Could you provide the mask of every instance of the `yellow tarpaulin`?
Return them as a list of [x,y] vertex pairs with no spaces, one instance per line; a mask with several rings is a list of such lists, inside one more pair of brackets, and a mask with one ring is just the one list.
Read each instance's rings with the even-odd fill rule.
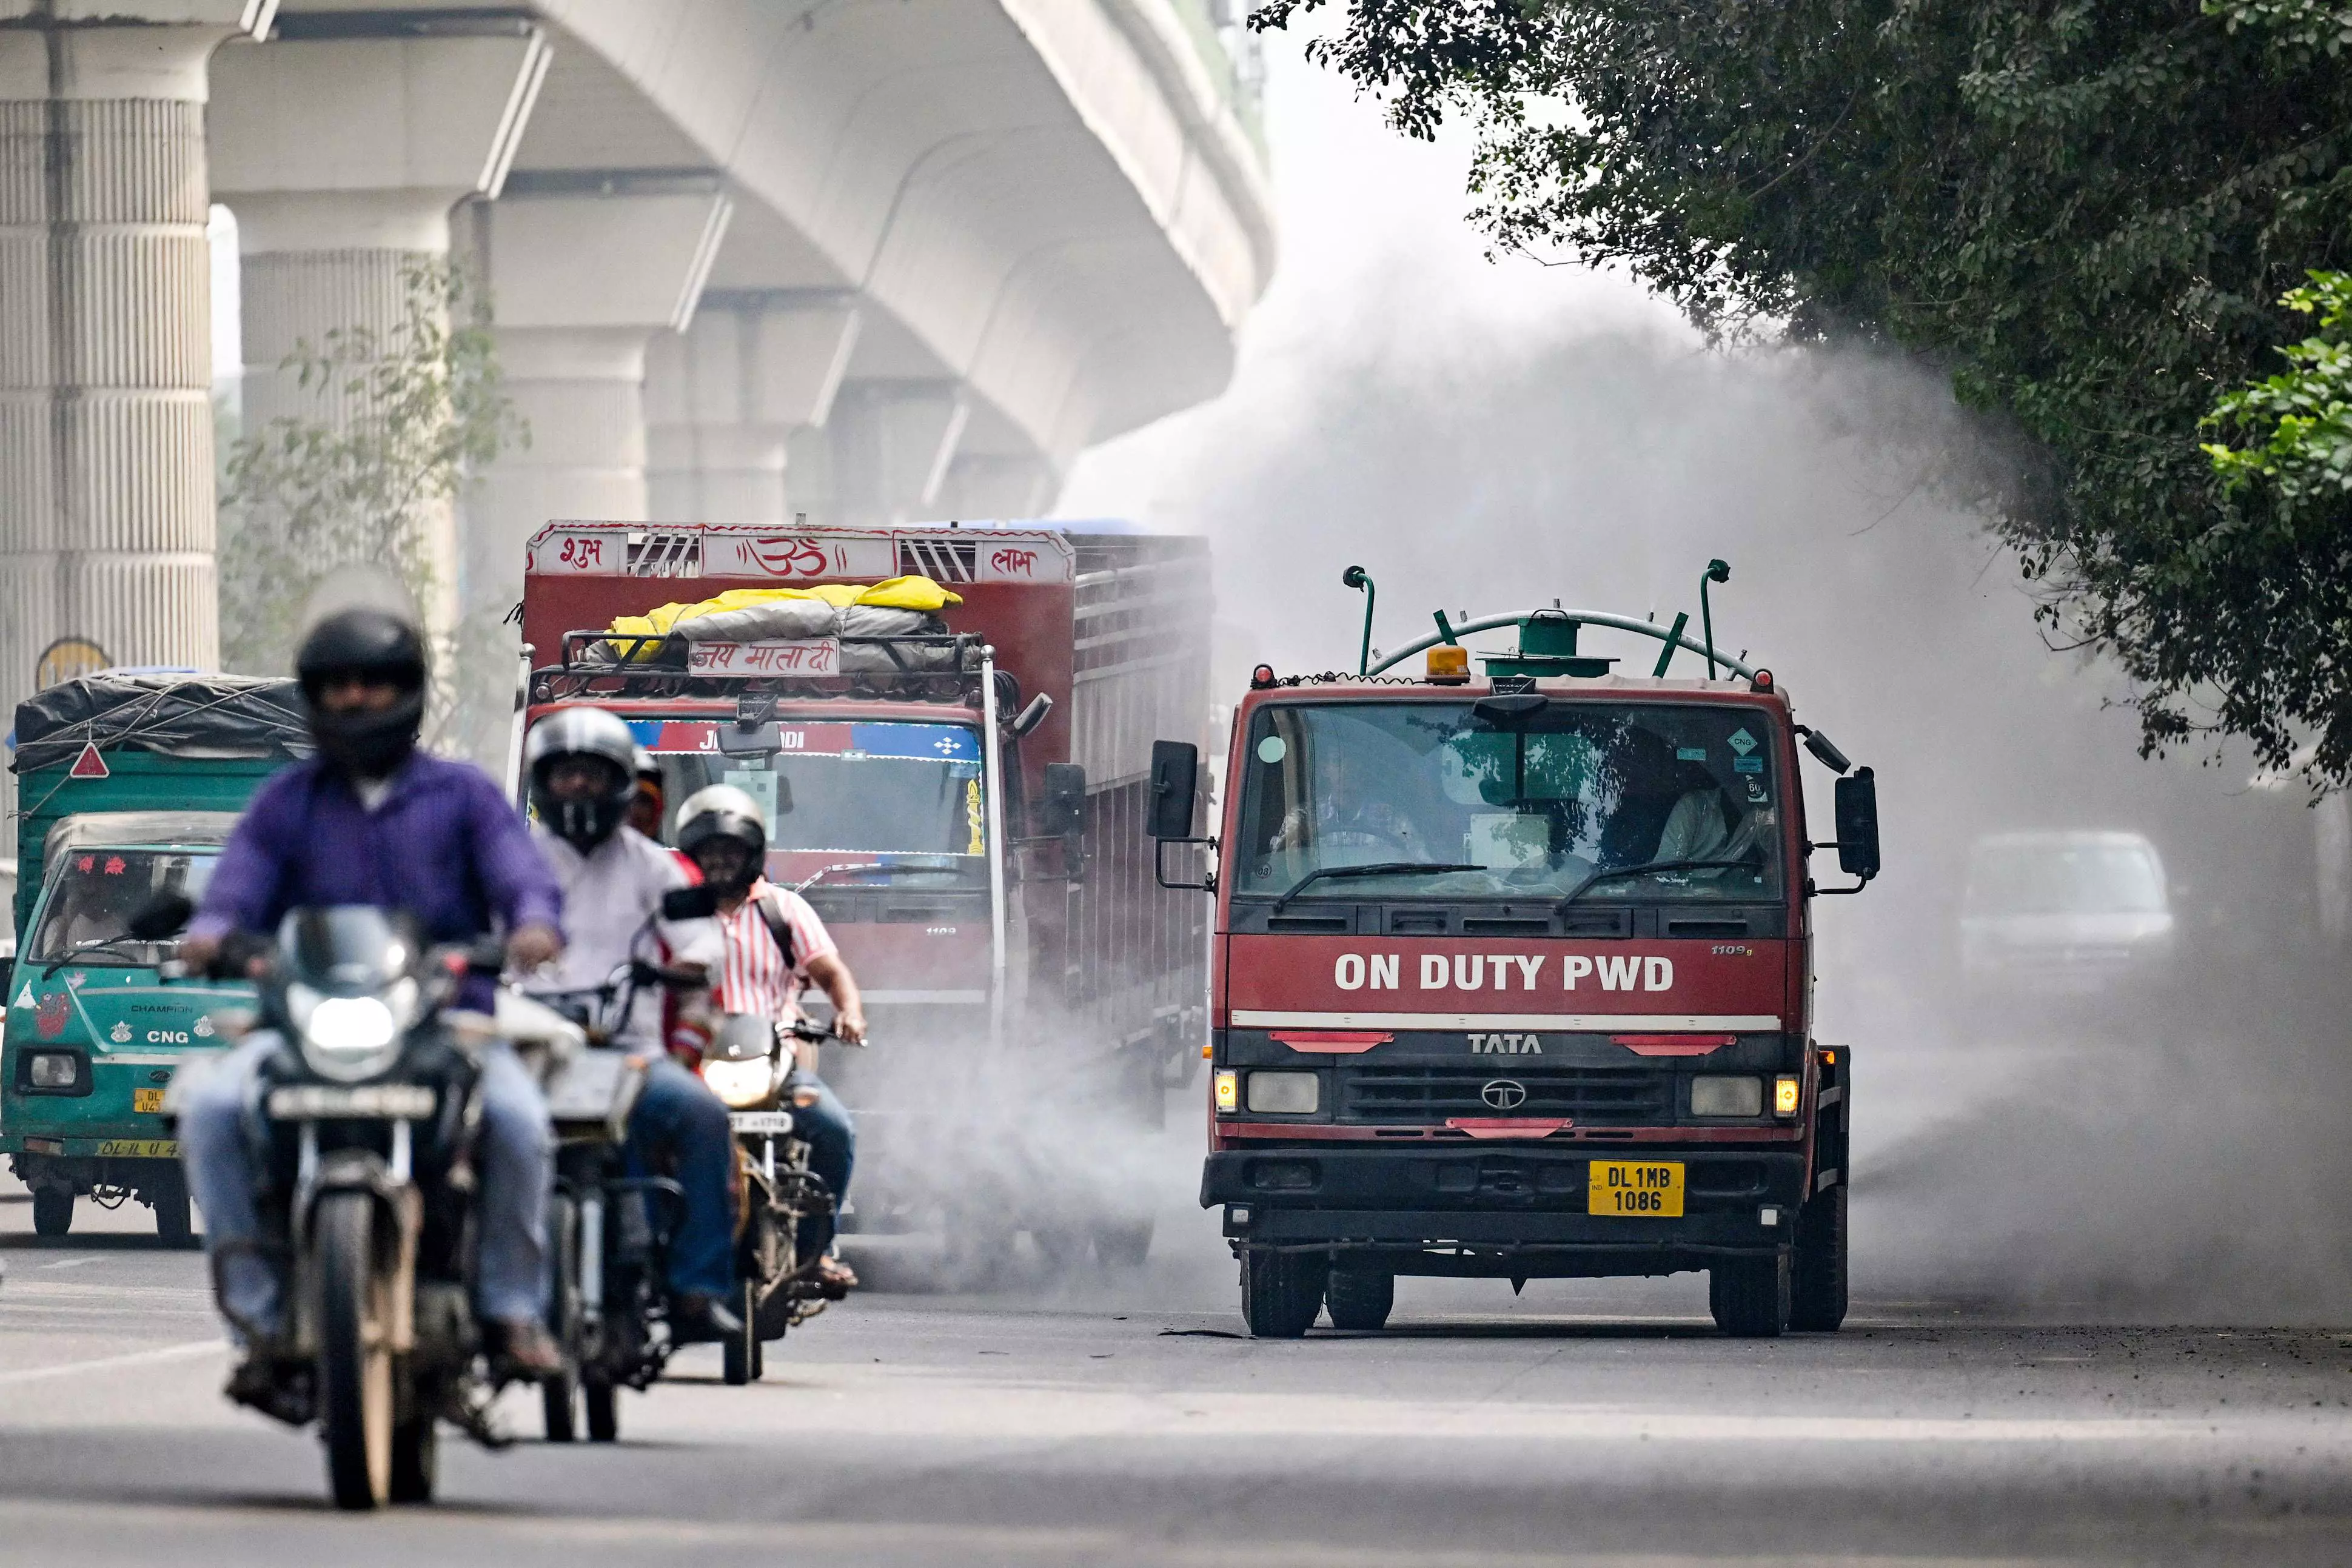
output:
[[701,601],[662,605],[645,616],[616,617],[606,630],[616,637],[646,640],[619,645],[628,661],[642,662],[654,659],[661,645],[656,639],[668,636],[679,624],[707,616],[793,601],[819,601],[836,608],[859,605],[930,613],[962,603],[961,598],[926,576],[898,576],[873,584],[818,584],[808,588],[737,589]]

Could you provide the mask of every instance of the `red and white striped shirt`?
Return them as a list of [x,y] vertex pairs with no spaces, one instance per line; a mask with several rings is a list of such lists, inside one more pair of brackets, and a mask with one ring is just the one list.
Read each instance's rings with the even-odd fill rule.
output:
[[[772,885],[763,879],[755,883],[750,896],[735,911],[717,916],[724,935],[725,955],[712,995],[714,1006],[723,1013],[758,1015],[790,1023],[799,1016],[797,997],[808,983],[807,965],[812,959],[838,951],[821,918],[799,893]],[[766,899],[781,909],[792,934],[795,963],[788,975],[783,956],[760,905]]]

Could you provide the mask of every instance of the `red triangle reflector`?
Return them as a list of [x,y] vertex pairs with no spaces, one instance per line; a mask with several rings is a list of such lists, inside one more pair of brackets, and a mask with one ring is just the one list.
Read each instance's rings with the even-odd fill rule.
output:
[[93,742],[87,742],[68,771],[68,776],[74,778],[105,778],[110,776],[110,772]]

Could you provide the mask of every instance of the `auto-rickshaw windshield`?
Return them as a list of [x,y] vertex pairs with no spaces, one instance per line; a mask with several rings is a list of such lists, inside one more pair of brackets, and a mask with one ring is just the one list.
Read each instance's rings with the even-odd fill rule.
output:
[[143,942],[129,934],[133,916],[152,902],[174,893],[196,901],[209,880],[217,858],[216,853],[163,849],[115,849],[81,847],[64,855],[53,871],[40,917],[24,958],[37,964],[68,958],[93,965],[152,966],[165,956],[172,942]]
[[[1770,725],[1755,708],[1552,700],[1529,713],[1480,712],[1471,704],[1419,701],[1271,704],[1258,711],[1235,767],[1242,785],[1241,839],[1231,860],[1234,892],[1322,898],[1558,898],[1583,889],[1591,900],[1760,900],[1777,897],[1781,883],[1775,751]],[[1400,868],[1371,875],[1331,874],[1376,864]]]

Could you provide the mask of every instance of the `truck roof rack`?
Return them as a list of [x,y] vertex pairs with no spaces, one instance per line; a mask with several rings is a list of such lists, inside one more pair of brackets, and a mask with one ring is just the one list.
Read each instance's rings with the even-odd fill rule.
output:
[[1585,624],[1653,637],[1664,645],[1654,675],[1663,679],[1676,648],[1686,648],[1752,681],[1759,668],[1685,634],[1688,616],[1679,614],[1670,627],[1613,612],[1554,607],[1488,616],[1454,623],[1441,611],[1435,613],[1436,630],[1370,664],[1363,675],[1379,676],[1411,657],[1440,644],[1453,644],[1470,633],[1514,626],[1520,631],[1521,647],[1518,654],[1482,655],[1493,675],[1598,675],[1606,674],[1609,661],[1576,653],[1576,631]]

